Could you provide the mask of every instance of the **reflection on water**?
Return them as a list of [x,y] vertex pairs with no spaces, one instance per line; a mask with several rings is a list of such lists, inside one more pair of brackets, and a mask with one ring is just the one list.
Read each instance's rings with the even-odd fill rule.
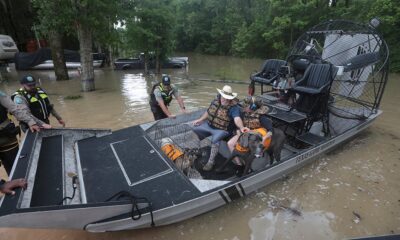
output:
[[[400,128],[398,122],[400,114],[399,101],[400,75],[391,75],[382,103],[383,114],[372,126],[352,140],[327,155],[322,156],[315,162],[290,175],[288,179],[281,180],[259,190],[258,194],[253,194],[214,211],[177,224],[150,229],[99,234],[92,234],[82,231],[60,230],[0,229],[0,239],[175,239],[299,239],[339,239],[376,234],[400,233],[400,174]],[[110,69],[95,69],[96,91],[87,93],[81,92],[77,72],[71,69],[72,80],[57,82],[52,71],[33,71],[34,75],[41,78],[42,86],[49,93],[51,101],[70,127],[81,127],[118,129],[149,121],[153,119],[148,103],[151,87],[156,78],[142,75],[139,71],[114,71]],[[190,66],[188,71],[167,69],[163,73],[172,75],[172,82],[177,85],[189,111],[208,106],[216,93],[216,88],[222,88],[224,83],[207,81],[225,79],[239,83],[229,83],[241,99],[247,93],[247,83],[249,74],[261,66],[263,60],[250,60],[194,54],[190,56]],[[289,215],[284,211],[272,210],[267,201],[272,197],[282,201],[298,201],[302,217]],[[10,81],[1,84],[0,89],[10,94],[19,88],[18,79],[27,72],[18,72],[14,70],[10,75]],[[180,114],[178,105],[174,99],[169,107],[173,113]],[[82,96],[75,100],[69,100],[67,96]],[[54,117],[51,122],[57,127]]]
[[147,104],[149,99],[149,95],[147,92],[147,83],[145,77],[141,74],[125,74],[121,80],[121,90],[122,94],[126,99],[125,104],[127,105],[127,109],[133,110],[137,112],[138,111],[143,110],[143,105]]
[[327,213],[319,211],[309,212],[303,212],[301,216],[296,216],[287,211],[283,211],[275,213],[270,210],[265,210],[255,217],[249,220],[249,224],[251,231],[252,229],[251,239],[256,240],[288,239],[303,239],[307,240],[334,239],[336,238],[335,234],[330,226],[331,222],[335,219],[333,213]]

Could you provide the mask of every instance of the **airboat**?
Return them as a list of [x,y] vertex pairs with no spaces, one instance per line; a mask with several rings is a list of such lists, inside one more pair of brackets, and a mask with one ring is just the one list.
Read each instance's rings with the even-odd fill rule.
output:
[[[208,159],[210,139],[199,140],[192,130],[191,122],[199,117],[205,109],[179,116],[175,119],[167,119],[134,126],[115,131],[100,129],[55,129],[26,134],[11,173],[11,178],[27,178],[29,187],[24,191],[19,189],[14,196],[7,195],[0,199],[0,227],[83,229],[92,232],[113,231],[144,228],[165,225],[181,221],[215,209],[247,195],[298,169],[314,160],[316,156],[337,146],[368,127],[382,112],[379,107],[388,77],[388,47],[376,28],[375,21],[365,24],[341,20],[331,20],[313,27],[300,36],[285,60],[268,59],[259,73],[251,75],[249,93],[254,94],[260,85],[261,92],[254,95],[270,108],[268,114],[276,128],[283,130],[287,139],[281,155],[281,161],[268,164],[246,175],[237,177],[234,166],[228,166],[226,171],[222,173],[201,171],[202,162]],[[180,171],[161,149],[162,142],[166,137],[182,150],[198,148],[204,153],[195,160],[194,166],[202,176],[193,179]],[[217,165],[229,155],[225,145],[221,144]]]

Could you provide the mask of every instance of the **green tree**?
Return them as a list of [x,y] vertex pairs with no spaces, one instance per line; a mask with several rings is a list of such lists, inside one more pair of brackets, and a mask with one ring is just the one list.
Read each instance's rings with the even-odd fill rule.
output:
[[81,63],[82,68],[81,77],[82,91],[91,91],[95,90],[94,75],[92,52],[93,37],[96,31],[100,34],[109,34],[109,31],[103,31],[105,30],[104,26],[108,26],[117,22],[121,10],[123,6],[123,2],[117,0],[113,1],[105,0],[71,0],[70,3],[72,4],[71,9],[74,16],[73,18],[73,25],[76,30],[80,45]]
[[69,78],[64,55],[64,50],[62,42],[62,38],[65,32],[69,30],[68,26],[71,26],[71,22],[69,18],[68,12],[63,11],[70,5],[66,1],[60,0],[49,1],[43,0],[33,0],[32,2],[33,6],[37,9],[37,18],[39,19],[38,23],[35,27],[34,31],[38,31],[45,36],[48,40],[50,45],[56,78],[58,80],[68,80]]
[[133,49],[144,52],[145,54],[145,72],[148,72],[148,65],[149,53],[153,52],[156,59],[156,69],[157,73],[160,73],[161,61],[166,59],[167,54],[170,53],[173,48],[173,27],[175,20],[172,14],[170,1],[159,0],[157,1],[139,1],[135,12],[131,18],[127,20],[127,39]]
[[398,43],[400,38],[400,34],[398,30],[400,27],[400,7],[397,0],[376,0],[371,6],[371,8],[367,15],[368,18],[378,17],[382,22],[378,28],[382,33],[387,42],[390,49],[390,62],[391,70],[396,72],[400,72],[400,46]]
[[[100,41],[106,39],[109,35],[113,33],[113,25],[119,18],[124,11],[122,10],[124,6],[129,5],[130,1],[118,0],[113,1],[105,0],[59,0],[55,1],[49,0],[35,0],[36,4],[43,16],[39,16],[41,25],[45,26],[46,32],[50,33],[53,31],[61,32],[65,31],[78,37],[80,49],[81,63],[81,83],[83,91],[91,91],[95,90],[93,62],[92,55],[93,44],[94,40]],[[95,40],[94,37],[103,36]]]

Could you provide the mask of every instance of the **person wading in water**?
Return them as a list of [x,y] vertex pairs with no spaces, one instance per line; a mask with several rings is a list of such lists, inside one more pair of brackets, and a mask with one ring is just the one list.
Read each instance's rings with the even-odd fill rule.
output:
[[151,92],[150,97],[150,101],[149,103],[155,120],[158,120],[166,118],[175,118],[176,116],[171,113],[168,108],[169,105],[172,100],[173,96],[174,96],[178,103],[183,113],[186,113],[185,106],[183,100],[180,95],[177,87],[171,84],[171,80],[168,75],[164,75],[161,82],[154,85]]

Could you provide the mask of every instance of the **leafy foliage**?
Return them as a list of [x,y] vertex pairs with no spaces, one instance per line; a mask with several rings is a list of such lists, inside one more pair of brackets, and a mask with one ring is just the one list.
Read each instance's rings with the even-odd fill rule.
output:
[[[181,51],[193,51],[210,54],[229,55],[235,55],[244,57],[285,58],[291,45],[306,29],[323,21],[331,19],[347,19],[362,22],[368,22],[373,16],[381,19],[382,23],[379,28],[391,48],[391,69],[400,72],[400,47],[397,43],[400,34],[395,30],[400,28],[400,6],[397,0],[329,0],[181,0],[79,0],[75,1],[63,0],[32,0],[39,11],[41,29],[62,29],[73,34],[77,24],[87,24],[93,32],[94,41],[102,43],[123,43],[122,47],[140,52],[147,52],[154,51],[162,59],[174,49]],[[119,20],[126,25],[126,30],[115,30],[113,26]],[[58,11],[51,11],[56,4]]]
[[379,29],[387,41],[391,49],[391,69],[400,72],[400,47],[397,43],[400,34],[395,30],[400,28],[400,8],[396,0],[379,0],[375,1],[365,0],[334,0],[330,1],[322,0],[225,0],[218,1],[210,0],[176,0],[177,24],[175,28],[177,33],[176,37],[177,49],[185,51],[194,51],[211,54],[230,54],[245,57],[280,58],[285,58],[291,45],[306,29],[323,21],[331,19],[347,19],[362,22],[368,22],[373,16],[382,19],[382,25]]
[[161,0],[155,0],[153,1],[137,1],[135,10],[126,21],[126,38],[131,48],[144,52],[147,56],[151,52],[155,52],[156,59],[162,60],[166,58],[173,48],[173,27],[175,24],[175,19],[172,13],[172,6],[169,1]]

